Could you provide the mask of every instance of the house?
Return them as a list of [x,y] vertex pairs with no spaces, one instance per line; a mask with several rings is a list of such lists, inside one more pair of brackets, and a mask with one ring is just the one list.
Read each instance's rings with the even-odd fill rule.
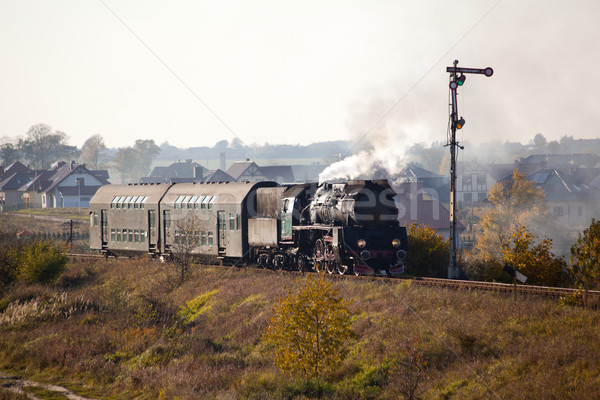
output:
[[84,164],[78,164],[73,161],[70,163],[62,162],[55,163],[48,171],[41,172],[29,182],[21,186],[19,190],[22,194],[22,198],[26,199],[28,206],[33,207],[53,208],[72,207],[88,207],[90,199],[100,187],[110,183],[103,177],[107,176],[107,172],[103,171],[88,170]]
[[25,208],[42,208],[42,190],[51,185],[51,179],[55,172],[52,168],[49,170],[40,172],[31,180],[19,188],[20,195],[23,201]]
[[560,224],[580,230],[590,225],[591,219],[600,217],[600,189],[579,180],[577,176],[557,169],[543,169],[531,174],[527,176],[527,179],[534,182],[536,186],[544,191],[546,204],[550,212],[556,216]]
[[475,202],[483,202],[487,200],[488,192],[497,180],[489,168],[476,161],[470,162],[462,162],[457,164],[456,196],[457,202],[465,204],[471,204]]
[[282,165],[278,166],[261,166],[260,169],[265,176],[266,176],[268,180],[280,183],[293,183],[295,180],[293,171],[291,166],[287,165]]
[[206,168],[196,162],[192,162],[192,159],[188,159],[184,162],[177,162],[165,167],[159,166],[154,168],[151,173],[150,176],[141,178],[140,183],[152,183],[175,182],[184,182],[201,181],[206,172]]
[[[446,238],[450,238],[450,214],[448,209],[437,199],[430,197],[425,191],[421,182],[406,182],[394,185],[394,189],[398,194],[395,201],[399,211],[398,219],[401,226],[408,226],[414,223],[431,227],[440,235]],[[460,245],[460,235],[465,229],[464,224],[457,220],[456,227],[457,244]]]
[[231,182],[235,181],[235,179],[221,169],[218,169],[214,170],[208,170],[203,177],[203,182],[211,183],[212,182]]
[[393,178],[393,180],[398,180],[401,182],[422,182],[422,190],[430,197],[438,200],[443,203],[449,203],[450,183],[449,176],[441,175],[428,170],[414,163],[410,163],[397,174]]
[[29,172],[17,173],[10,174],[9,177],[5,175],[0,183],[0,205],[1,211],[15,210],[23,207],[24,205],[19,188],[31,181],[35,174],[34,170]]
[[557,169],[567,172],[572,169],[579,168],[591,168],[600,162],[600,157],[594,154],[588,153],[576,153],[572,154],[533,154],[515,161],[513,168],[517,168],[522,173],[528,175],[540,170],[549,169]]
[[226,172],[237,181],[243,181],[254,182],[265,181],[270,180],[256,163],[252,161],[247,160],[245,161],[238,161],[233,163]]

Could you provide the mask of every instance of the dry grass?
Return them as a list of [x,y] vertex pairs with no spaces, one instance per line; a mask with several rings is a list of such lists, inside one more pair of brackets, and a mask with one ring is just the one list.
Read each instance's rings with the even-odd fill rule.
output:
[[278,373],[271,350],[261,339],[278,299],[300,286],[297,276],[285,273],[269,274],[256,270],[195,266],[186,282],[180,285],[176,269],[168,264],[138,260],[105,260],[71,265],[54,287],[18,286],[5,289],[0,300],[0,368],[47,382],[57,383],[94,398],[153,399],[243,398],[254,399],[322,397],[340,399],[402,398],[407,382],[417,381],[416,395],[427,399],[532,398],[594,398],[600,391],[600,318],[598,312],[561,306],[550,300],[523,298],[514,307],[511,297],[485,292],[456,291],[412,286],[407,282],[370,280],[335,280],[342,296],[352,299],[354,338],[350,344],[350,353],[333,382],[298,381]]

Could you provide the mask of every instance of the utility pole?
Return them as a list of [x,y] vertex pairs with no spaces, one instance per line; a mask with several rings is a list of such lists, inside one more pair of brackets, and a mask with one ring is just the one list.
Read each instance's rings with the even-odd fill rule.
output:
[[456,258],[457,258],[456,209],[456,157],[458,148],[464,149],[456,139],[456,129],[462,129],[466,121],[461,117],[459,117],[457,99],[457,91],[458,87],[463,85],[466,79],[465,74],[482,74],[488,77],[493,76],[493,69],[489,67],[482,69],[458,67],[458,60],[454,60],[453,67],[447,67],[446,70],[450,75],[451,107],[450,115],[451,137],[447,146],[450,146],[451,159],[450,168],[450,264],[448,268],[448,279],[456,279],[460,276]]

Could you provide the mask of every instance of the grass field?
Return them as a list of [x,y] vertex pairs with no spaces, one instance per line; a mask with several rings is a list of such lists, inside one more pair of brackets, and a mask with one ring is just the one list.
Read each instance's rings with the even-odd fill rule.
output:
[[409,383],[415,383],[417,399],[595,399],[600,391],[600,314],[596,311],[564,306],[553,300],[521,297],[515,306],[511,296],[475,291],[462,291],[412,286],[409,282],[362,279],[334,280],[334,285],[345,299],[351,299],[352,325],[355,334],[349,343],[347,358],[336,373],[313,382],[281,374],[276,367],[273,350],[262,338],[278,299],[299,288],[304,278],[288,273],[269,273],[253,269],[196,266],[182,285],[173,265],[147,261],[118,259],[71,263],[54,286],[23,285],[0,288],[0,371],[40,382],[58,384],[87,397],[102,399],[292,399],[311,398],[350,399],[402,399]]

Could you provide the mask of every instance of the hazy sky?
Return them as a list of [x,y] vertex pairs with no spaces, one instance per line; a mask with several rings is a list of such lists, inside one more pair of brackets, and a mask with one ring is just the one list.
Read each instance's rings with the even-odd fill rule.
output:
[[528,141],[538,132],[552,140],[568,134],[578,138],[600,138],[600,2],[543,0],[322,1],[232,1],[0,0],[0,135],[13,138],[25,134],[32,124],[45,123],[68,134],[72,144],[79,146],[91,135],[102,134],[108,146],[130,146],[138,137],[185,147],[209,145],[237,137],[245,143],[300,143],[340,139],[369,141],[385,130],[385,141],[445,141],[448,121],[448,75],[444,70],[457,58],[464,67],[494,67],[494,77],[470,76],[459,92],[459,111],[466,121],[462,138]]

